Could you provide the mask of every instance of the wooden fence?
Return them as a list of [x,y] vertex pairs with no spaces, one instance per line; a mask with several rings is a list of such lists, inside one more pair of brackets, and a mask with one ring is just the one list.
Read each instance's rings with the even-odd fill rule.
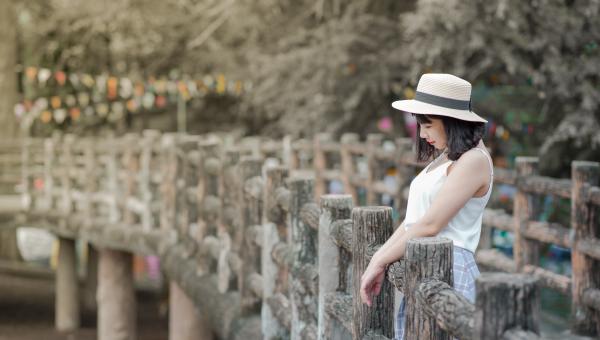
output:
[[[229,144],[214,136],[192,136],[145,131],[143,135],[128,135],[119,138],[81,139],[69,136],[24,141],[23,199],[26,218],[61,236],[61,261],[57,274],[63,284],[57,286],[57,327],[66,329],[78,326],[74,276],[68,268],[74,264],[73,239],[82,238],[99,249],[98,301],[99,317],[99,339],[122,338],[122,332],[135,335],[132,324],[135,302],[123,307],[122,301],[134,301],[128,253],[159,254],[171,285],[172,338],[180,340],[178,329],[191,326],[177,320],[176,316],[194,315],[194,304],[201,314],[192,321],[197,332],[212,333],[221,338],[259,338],[380,339],[393,338],[394,285],[407,296],[407,339],[445,339],[453,335],[463,339],[489,339],[533,337],[539,333],[539,283],[572,295],[575,331],[584,334],[600,333],[600,286],[598,226],[595,213],[600,202],[599,163],[574,162],[572,180],[537,177],[535,158],[518,158],[516,171],[495,168],[495,182],[515,185],[518,191],[514,203],[514,216],[495,210],[485,211],[482,240],[487,240],[492,228],[511,231],[515,234],[514,260],[504,256],[484,242],[476,257],[479,264],[515,274],[484,274],[477,282],[477,297],[474,306],[452,290],[451,242],[441,239],[411,240],[404,260],[391,266],[381,294],[370,309],[359,302],[358,281],[372,254],[394,231],[393,212],[403,216],[408,182],[422,164],[414,163],[409,139],[385,143],[380,135],[371,135],[361,144],[356,135],[346,134],[338,142],[326,135],[317,135],[313,141],[265,141],[255,137]],[[550,194],[572,199],[571,227],[530,220],[534,214],[531,195]],[[538,267],[539,241],[572,248],[573,276],[564,277]],[[345,195],[326,195],[332,182],[341,183]],[[395,167],[395,186],[384,182],[385,169]],[[385,198],[393,207],[375,207]],[[516,301],[506,297],[521,297]]]

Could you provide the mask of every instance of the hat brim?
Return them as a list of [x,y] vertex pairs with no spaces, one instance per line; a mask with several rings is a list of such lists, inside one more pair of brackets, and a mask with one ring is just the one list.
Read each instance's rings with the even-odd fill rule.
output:
[[473,112],[468,110],[458,110],[430,104],[412,99],[410,100],[402,100],[394,101],[391,106],[396,109],[399,110],[417,114],[421,114],[440,115],[447,116],[462,120],[487,123],[485,119]]

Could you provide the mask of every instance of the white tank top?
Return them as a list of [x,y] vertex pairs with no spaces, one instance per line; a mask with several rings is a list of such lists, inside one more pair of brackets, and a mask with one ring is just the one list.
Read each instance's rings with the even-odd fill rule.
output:
[[[477,247],[480,237],[483,213],[492,191],[493,181],[493,165],[490,156],[482,148],[473,148],[481,151],[488,159],[491,170],[490,172],[491,176],[489,187],[485,195],[481,197],[472,197],[466,203],[440,232],[438,236],[448,238],[452,240],[454,245],[468,250],[474,253]],[[410,185],[406,214],[404,225],[407,230],[412,224],[418,221],[430,207],[435,197],[445,180],[447,175],[447,168],[453,161],[448,161],[432,170],[431,172],[427,172],[432,162],[413,179]],[[489,171],[486,169],[481,169],[481,171]]]

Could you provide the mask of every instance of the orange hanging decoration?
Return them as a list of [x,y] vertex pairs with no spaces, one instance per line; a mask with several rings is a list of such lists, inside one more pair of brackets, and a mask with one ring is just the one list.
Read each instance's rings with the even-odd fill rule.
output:
[[54,76],[57,82],[60,86],[64,86],[66,82],[66,77],[67,79],[65,72],[61,71],[56,71],[58,72],[55,72]]
[[52,114],[50,111],[46,110],[42,112],[40,116],[40,120],[44,123],[46,123],[46,124],[50,122],[52,118]]
[[51,97],[51,107],[55,109],[57,109],[61,107],[61,98],[58,96],[55,96]]
[[69,110],[69,114],[72,120],[75,121],[79,119],[81,115],[81,111],[78,107],[74,107]]

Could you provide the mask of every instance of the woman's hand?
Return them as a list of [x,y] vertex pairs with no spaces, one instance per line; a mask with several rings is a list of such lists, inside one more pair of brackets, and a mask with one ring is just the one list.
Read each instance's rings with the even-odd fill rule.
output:
[[360,292],[362,302],[367,304],[368,306],[372,306],[372,297],[376,296],[380,293],[382,285],[385,275],[385,265],[376,260],[376,256],[373,256],[366,269],[361,277]]

